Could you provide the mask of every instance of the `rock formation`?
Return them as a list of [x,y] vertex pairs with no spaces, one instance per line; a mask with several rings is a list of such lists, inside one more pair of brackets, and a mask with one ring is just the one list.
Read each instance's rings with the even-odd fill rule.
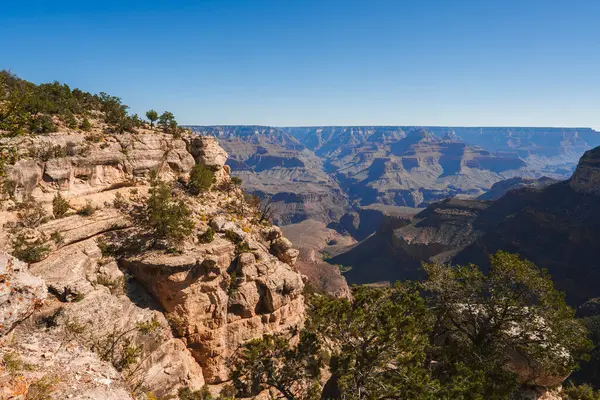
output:
[[[330,261],[352,267],[352,271],[345,277],[352,283],[364,283],[382,280],[393,280],[416,275],[421,261],[487,264],[489,255],[501,250],[517,253],[549,271],[557,287],[566,292],[568,301],[575,306],[600,295],[596,282],[600,277],[596,264],[595,250],[599,244],[600,213],[597,206],[600,183],[600,170],[597,157],[600,147],[585,153],[571,179],[546,186],[535,185],[509,191],[496,201],[468,200],[453,199],[435,203],[413,217],[410,223],[387,234],[380,232],[335,257]],[[378,259],[378,265],[386,265],[370,274],[358,272],[367,268],[368,260]],[[376,240],[381,246],[373,245]]]
[[[213,138],[185,134],[181,137],[142,130],[135,134],[86,136],[76,133],[2,139],[2,145],[16,150],[19,158],[14,165],[7,166],[5,208],[0,214],[5,222],[0,239],[0,249],[14,251],[18,234],[28,232],[24,246],[41,250],[27,271],[26,264],[0,253],[0,275],[14,290],[0,296],[0,309],[11,312],[9,319],[4,312],[0,336],[11,333],[0,340],[17,343],[3,348],[2,353],[20,354],[24,386],[33,385],[45,376],[54,379],[52,394],[58,398],[126,399],[131,391],[142,397],[149,392],[160,398],[177,395],[178,388],[200,389],[203,385],[220,383],[228,379],[227,357],[244,343],[267,333],[291,333],[304,322],[303,278],[293,266],[298,252],[276,227],[257,223],[247,207],[240,211],[241,192],[237,189],[218,189],[229,182],[229,167],[225,165],[227,154]],[[195,226],[193,235],[185,240],[180,252],[170,253],[160,249],[143,247],[134,252],[116,253],[110,249],[122,248],[141,231],[131,213],[143,206],[148,193],[150,172],[155,171],[160,179],[171,181],[185,179],[196,162],[211,168],[215,177],[213,189],[199,196],[185,196]],[[63,218],[43,217],[26,227],[18,204],[25,200],[41,204],[41,213],[51,214],[53,200],[59,192],[71,208]],[[214,227],[214,239],[202,241],[198,238]],[[0,374],[15,391],[20,384]],[[114,352],[106,352],[107,343],[113,343]],[[26,364],[35,366],[35,373],[27,372]],[[31,314],[25,322],[14,325]]]

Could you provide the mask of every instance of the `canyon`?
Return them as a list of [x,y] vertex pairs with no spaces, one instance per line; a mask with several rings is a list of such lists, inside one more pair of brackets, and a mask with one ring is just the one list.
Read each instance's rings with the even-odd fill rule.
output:
[[538,179],[544,177],[561,180],[570,176],[583,152],[600,144],[600,133],[588,128],[493,128],[393,126],[305,127],[223,126],[188,126],[199,135],[215,136],[231,156],[228,162],[233,174],[242,178],[244,188],[262,197],[269,196],[277,207],[275,222],[281,226],[312,219],[328,224],[337,222],[347,212],[373,204],[415,207],[422,207],[447,197],[474,198],[484,196],[496,183],[509,179]]

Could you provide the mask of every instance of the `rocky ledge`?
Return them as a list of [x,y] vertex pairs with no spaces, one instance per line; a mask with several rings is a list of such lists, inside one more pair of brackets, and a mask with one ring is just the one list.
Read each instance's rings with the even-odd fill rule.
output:
[[[239,188],[229,185],[229,167],[225,165],[227,155],[214,138],[185,134],[181,137],[148,131],[136,134],[86,136],[74,133],[3,139],[1,145],[17,154],[15,163],[6,167],[5,194],[0,216],[5,223],[0,236],[0,249],[23,255],[23,248],[29,249],[30,266],[6,255],[0,255],[0,276],[11,290],[0,293],[2,356],[15,359],[13,371],[0,370],[0,382],[9,396],[49,380],[55,398],[92,399],[162,398],[175,396],[182,386],[193,390],[228,380],[227,357],[244,343],[267,333],[292,334],[304,321],[303,277],[294,266],[298,253],[277,227],[255,221]],[[110,251],[116,246],[122,246],[139,232],[131,211],[144,206],[153,170],[164,181],[185,181],[196,163],[211,169],[215,178],[211,189],[198,196],[183,196],[193,218],[193,232],[176,252],[149,246],[121,253]],[[68,202],[66,215],[52,219],[52,203],[58,193]],[[22,201],[29,201],[27,210],[21,207]],[[30,220],[32,209],[38,214]]]

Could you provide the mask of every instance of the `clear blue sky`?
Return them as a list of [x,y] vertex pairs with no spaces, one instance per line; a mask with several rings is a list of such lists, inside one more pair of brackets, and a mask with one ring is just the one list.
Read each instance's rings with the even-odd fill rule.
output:
[[58,80],[92,92],[104,91],[119,96],[139,114],[150,108],[173,111],[181,124],[342,125],[471,125],[586,126],[600,128],[600,0],[555,1],[551,0],[389,0],[304,0],[129,1],[125,0],[29,1],[3,1],[0,17],[1,52],[0,65],[33,82]]

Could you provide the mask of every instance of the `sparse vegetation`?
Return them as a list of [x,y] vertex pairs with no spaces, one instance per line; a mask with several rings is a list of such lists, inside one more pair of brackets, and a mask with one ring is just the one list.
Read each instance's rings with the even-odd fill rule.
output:
[[196,195],[203,193],[209,190],[215,181],[214,173],[210,167],[200,164],[196,164],[191,170],[189,178],[188,189],[191,194]]
[[158,179],[152,179],[148,197],[145,207],[138,218],[142,225],[152,233],[155,239],[164,239],[170,244],[174,246],[180,245],[186,237],[190,236],[195,226],[191,217],[192,215],[191,211],[183,199],[178,199],[173,196],[173,189],[171,185]]
[[55,397],[51,395],[54,392],[57,385],[60,381],[58,377],[53,375],[46,375],[41,378],[31,383],[28,388],[26,399],[29,400],[53,400]]
[[33,263],[38,262],[46,258],[50,251],[50,246],[48,246],[46,240],[42,237],[35,239],[29,239],[24,232],[18,232],[13,238],[11,244],[13,248],[12,254],[20,260],[29,263]]
[[60,245],[63,244],[64,240],[64,238],[63,234],[59,231],[55,231],[51,234],[50,239],[55,242],[56,245]]
[[17,215],[19,220],[18,225],[24,228],[36,228],[45,223],[49,221],[50,218],[41,204],[32,200],[27,200],[27,201],[20,203],[16,205]]
[[10,374],[14,374],[25,371],[30,371],[35,370],[33,366],[23,361],[19,355],[19,354],[11,352],[6,352],[3,356],[3,364],[6,369]]
[[146,112],[146,117],[150,122],[150,126],[152,127],[154,126],[154,122],[157,121],[158,117],[158,112],[152,109]]
[[54,197],[53,200],[52,204],[53,208],[53,214],[56,219],[62,218],[66,215],[70,208],[68,201],[64,199],[60,193],[59,191]]
[[214,231],[211,227],[208,227],[206,231],[198,236],[198,241],[201,243],[209,243],[213,241],[215,232]]
[[98,209],[98,208],[94,206],[90,200],[86,200],[86,205],[77,210],[77,214],[83,216],[90,216],[94,214]]
[[207,386],[204,386],[203,388],[197,391],[193,391],[187,387],[180,388],[178,392],[178,396],[179,400],[212,400],[212,397],[209,391]]
[[67,85],[56,82],[37,85],[19,78],[8,71],[2,70],[0,74],[0,131],[7,131],[10,136],[25,134],[44,134],[57,131],[59,122],[72,129],[79,128],[88,132],[91,128],[91,124],[88,118],[93,115],[100,115],[110,130],[119,133],[132,130],[140,124],[139,118],[127,114],[128,107],[122,103],[120,98],[102,93],[96,95],[76,89],[72,89]]
[[125,293],[125,288],[126,282],[125,277],[111,278],[106,275],[102,274],[98,274],[98,276],[95,283],[106,287],[110,289],[111,294],[115,295],[119,295]]

